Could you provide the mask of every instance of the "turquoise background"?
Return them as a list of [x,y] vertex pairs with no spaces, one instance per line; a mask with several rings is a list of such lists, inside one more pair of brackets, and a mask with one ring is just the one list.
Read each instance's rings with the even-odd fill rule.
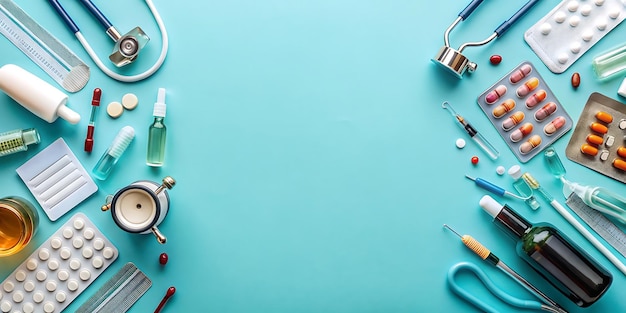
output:
[[[92,78],[82,91],[70,95],[69,106],[84,117],[77,126],[61,120],[49,124],[31,114],[2,93],[0,97],[0,131],[35,127],[41,132],[42,142],[27,151],[0,159],[1,196],[18,195],[36,202],[14,170],[59,137],[63,137],[88,171],[124,125],[135,127],[137,136],[107,181],[97,181],[99,191],[55,223],[43,216],[34,242],[18,255],[1,259],[0,275],[3,279],[75,212],[85,212],[120,250],[119,259],[67,309],[73,312],[125,263],[132,261],[153,280],[153,286],[129,312],[152,312],[170,285],[178,290],[162,312],[477,312],[476,308],[452,294],[445,284],[448,268],[462,260],[477,263],[495,282],[516,296],[531,299],[530,295],[499,270],[489,266],[465,248],[457,237],[441,227],[446,222],[461,233],[473,235],[504,261],[572,312],[626,311],[626,277],[541,198],[541,208],[533,212],[520,201],[493,196],[502,203],[507,203],[532,222],[551,222],[614,274],[614,284],[598,302],[586,310],[577,307],[554,289],[515,254],[514,245],[477,204],[485,193],[463,176],[480,176],[512,191],[512,178],[495,174],[499,164],[507,168],[519,163],[475,102],[478,95],[523,60],[531,60],[575,122],[591,92],[597,91],[615,99],[621,78],[601,83],[594,78],[590,64],[593,56],[623,42],[626,33],[623,24],[610,33],[563,74],[552,74],[523,41],[523,33],[559,2],[543,0],[505,35],[486,46],[466,48],[465,54],[480,65],[477,72],[458,81],[429,62],[443,43],[443,33],[468,1],[247,0],[186,2],[155,0],[170,35],[170,50],[164,66],[152,78],[132,84],[116,82],[100,72],[45,0],[16,2],[92,67]],[[166,245],[159,245],[152,235],[129,235],[115,226],[109,214],[99,211],[107,195],[139,179],[158,181],[167,174],[178,180],[171,193],[172,207],[160,230],[169,237]],[[112,0],[95,2],[122,34],[139,24],[152,38],[140,59],[121,73],[139,73],[156,61],[161,41],[156,27],[143,1]],[[511,16],[525,1],[486,1],[450,35],[453,46],[487,37],[500,23]],[[167,150],[165,166],[156,170],[145,165],[148,126],[152,121],[152,108],[159,87],[167,88]],[[77,1],[61,1],[102,59],[108,56],[113,45],[97,23]],[[555,143],[571,179],[624,193],[624,185],[564,158],[572,130]],[[447,100],[496,146],[501,156],[492,161],[470,141],[440,104]],[[83,152],[92,92],[95,87],[103,88],[102,107],[97,118],[94,153]],[[40,69],[4,38],[0,40],[1,62],[17,64],[60,88]],[[564,204],[559,184],[547,171],[541,155],[522,165]],[[105,105],[129,92],[137,94],[140,105],[114,121],[104,113]],[[503,311],[512,309],[477,289],[476,294]],[[570,86],[570,75],[579,71],[583,81],[577,91]],[[502,64],[493,67],[488,60],[493,53],[503,55]],[[157,262],[160,252],[168,252],[171,261],[163,267]],[[455,148],[457,137],[469,141],[464,149]],[[476,280],[463,276],[464,286],[475,287]],[[474,154],[481,158],[476,167],[469,162]]]

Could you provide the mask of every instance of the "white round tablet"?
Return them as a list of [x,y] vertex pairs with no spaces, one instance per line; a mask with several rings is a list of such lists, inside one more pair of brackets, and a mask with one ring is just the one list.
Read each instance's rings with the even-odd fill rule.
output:
[[581,7],[581,14],[584,16],[589,16],[592,11],[592,9],[590,5],[586,4]]
[[570,51],[575,54],[579,53],[582,47],[580,42],[573,42],[570,46]]
[[554,16],[554,18],[555,22],[559,23],[563,23],[567,17],[565,13],[561,11],[558,11]]
[[607,28],[608,24],[607,20],[603,18],[599,18],[598,20],[597,18],[596,25],[597,29],[601,31],[605,30]]
[[456,147],[460,149],[464,148],[466,144],[465,140],[461,138],[458,138],[456,141]]
[[572,16],[569,20],[569,24],[571,27],[575,27],[579,25],[580,21],[580,17],[578,16]]
[[498,166],[496,169],[496,173],[499,175],[503,175],[505,172],[505,167],[503,166]]
[[107,107],[107,113],[110,117],[115,118],[117,118],[121,116],[123,112],[124,109],[121,103],[115,101],[110,103],[109,104]]
[[559,63],[564,64],[568,61],[569,58],[567,54],[563,53],[558,56],[558,61]]
[[543,35],[547,35],[551,32],[552,28],[551,24],[547,23],[543,23],[540,27],[540,30]]
[[595,2],[594,2],[597,6],[601,6],[603,5],[605,1],[603,0],[595,0]]
[[611,19],[616,19],[618,18],[620,14],[620,10],[616,8],[615,8],[608,12],[610,13],[608,14]]
[[579,3],[576,1],[570,1],[567,5],[568,10],[571,12],[575,12],[577,11],[579,7]]
[[593,31],[589,30],[587,30],[583,32],[581,37],[584,41],[589,42],[593,37]]
[[122,104],[125,109],[132,110],[138,105],[138,99],[136,95],[131,93],[126,93],[122,98]]

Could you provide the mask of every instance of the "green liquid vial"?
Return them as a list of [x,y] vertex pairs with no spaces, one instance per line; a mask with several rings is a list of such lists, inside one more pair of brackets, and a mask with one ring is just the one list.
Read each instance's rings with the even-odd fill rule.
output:
[[166,114],[165,93],[165,88],[159,88],[158,92],[157,101],[154,105],[153,115],[154,117],[154,121],[149,128],[149,133],[146,164],[153,167],[159,167],[164,164],[165,154],[166,132],[166,127],[164,123],[164,119]]
[[598,300],[609,288],[613,279],[611,273],[573,242],[558,230],[548,223],[540,223],[532,224],[507,205],[502,205],[489,196],[484,196],[480,201],[480,206],[493,217],[495,223],[516,241],[516,252],[526,262],[557,289],[577,305],[581,307],[589,306]]

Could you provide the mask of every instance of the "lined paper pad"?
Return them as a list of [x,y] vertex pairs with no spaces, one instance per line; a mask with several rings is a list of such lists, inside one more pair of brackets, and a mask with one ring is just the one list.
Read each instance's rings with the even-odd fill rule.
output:
[[46,213],[50,220],[54,221],[76,206],[99,189],[62,138],[60,138],[15,170]]

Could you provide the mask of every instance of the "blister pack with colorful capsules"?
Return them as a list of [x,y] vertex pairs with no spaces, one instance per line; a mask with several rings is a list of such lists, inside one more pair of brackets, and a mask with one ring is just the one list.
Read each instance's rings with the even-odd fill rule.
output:
[[588,50],[626,18],[626,0],[563,0],[557,6],[526,31],[524,36],[527,43],[547,67],[554,73],[561,73],[565,71]]
[[573,123],[570,117],[531,62],[526,61],[520,64],[477,97],[478,104],[520,162],[525,163],[559,138],[572,128]]
[[599,93],[592,93],[586,103],[566,149],[566,156],[571,160],[598,172],[626,184],[626,105],[620,102]]

